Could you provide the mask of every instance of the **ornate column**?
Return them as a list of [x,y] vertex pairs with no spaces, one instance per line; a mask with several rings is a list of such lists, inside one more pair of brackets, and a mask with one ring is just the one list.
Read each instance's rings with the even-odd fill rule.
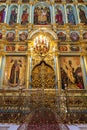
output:
[[19,36],[18,32],[19,32],[18,28],[20,27],[16,26],[15,28],[15,32],[16,36],[15,34],[15,40],[18,41]]
[[7,18],[8,14],[8,9],[9,5],[7,3],[6,8],[6,9],[5,13],[6,11],[4,23],[8,22],[7,21],[8,16]]
[[55,24],[55,14],[54,3],[52,3],[52,7],[51,16],[51,25],[52,23]]
[[80,40],[83,40],[83,27],[81,26],[79,26],[80,30]]
[[58,88],[58,95],[62,94],[61,93],[61,80],[60,73],[59,60],[59,55],[57,55],[56,58],[56,70],[57,78],[58,84],[57,82]]
[[32,64],[32,52],[33,54],[32,49],[32,45],[31,41],[28,41],[28,47],[27,60],[27,88],[31,89],[29,88],[31,88],[30,84],[31,86],[31,78]]
[[77,15],[78,23],[80,23],[79,13],[78,9],[78,5],[76,3],[76,9]]
[[18,12],[17,19],[17,23],[19,23],[20,19],[20,4],[18,4]]
[[5,61],[6,57],[3,55],[5,55],[3,51],[1,54],[0,52],[0,70],[1,68],[0,73],[0,88],[2,88],[3,82],[4,73],[5,63],[6,59]]
[[30,20],[29,18],[29,23],[33,23],[33,21],[34,21],[32,16],[34,16],[34,10],[32,6],[32,2],[30,5],[30,9],[29,10],[30,12],[29,16]]
[[65,23],[68,23],[67,15],[66,4],[64,4],[64,8],[65,14]]
[[27,68],[27,74],[26,78],[27,82],[26,81],[27,90],[30,86],[30,54],[28,52],[27,59],[27,65],[26,70]]
[[66,33],[67,41],[70,41],[70,30],[69,26],[66,26]]
[[84,86],[86,87],[85,89],[87,89],[87,57],[87,53],[86,52],[82,52],[80,56],[81,64],[82,69],[83,77]]
[[[4,40],[6,40],[6,27],[4,25],[2,28],[2,39]],[[5,42],[6,42],[7,41],[5,41]]]

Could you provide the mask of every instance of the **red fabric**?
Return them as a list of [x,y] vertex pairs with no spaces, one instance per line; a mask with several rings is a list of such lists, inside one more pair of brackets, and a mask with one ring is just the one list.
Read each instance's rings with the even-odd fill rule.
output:
[[37,110],[30,114],[33,116],[28,116],[27,119],[29,121],[25,121],[25,123],[21,125],[18,129],[19,130],[69,130],[69,128],[64,124],[60,123],[60,118],[58,117],[56,117],[55,113],[49,109],[44,109],[40,110]]

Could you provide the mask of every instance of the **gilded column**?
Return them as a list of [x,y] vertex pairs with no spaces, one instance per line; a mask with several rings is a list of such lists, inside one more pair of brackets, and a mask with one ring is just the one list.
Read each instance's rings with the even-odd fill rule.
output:
[[56,71],[58,83],[57,82],[58,88],[58,95],[60,95],[61,91],[61,82],[60,73],[59,60],[59,56],[56,56]]
[[30,80],[29,82],[30,76],[30,55],[28,55],[27,58],[27,78],[26,76],[27,83],[26,81],[27,90],[30,86]]
[[1,63],[1,67],[0,76],[1,74],[0,78],[1,76],[0,81],[0,88],[2,88],[4,75],[4,71],[5,67],[6,57],[4,57],[4,53],[0,56]]

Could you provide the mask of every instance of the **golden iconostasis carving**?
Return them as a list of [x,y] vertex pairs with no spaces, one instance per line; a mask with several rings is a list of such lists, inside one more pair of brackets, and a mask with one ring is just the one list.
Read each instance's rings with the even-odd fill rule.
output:
[[50,89],[55,88],[55,73],[52,67],[44,62],[43,60],[42,62],[34,67],[32,71],[32,86],[33,88],[37,88]]

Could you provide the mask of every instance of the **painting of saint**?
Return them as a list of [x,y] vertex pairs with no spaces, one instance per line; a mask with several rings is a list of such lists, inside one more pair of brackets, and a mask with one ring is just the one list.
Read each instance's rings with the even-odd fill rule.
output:
[[71,25],[75,25],[76,24],[75,19],[74,13],[72,8],[68,8],[67,13],[68,23],[73,24]]
[[8,32],[6,36],[7,41],[11,42],[14,41],[15,37],[15,33],[13,32]]
[[24,41],[27,40],[28,34],[25,32],[23,32],[19,34],[19,39],[20,41]]
[[56,23],[61,24],[59,25],[63,25],[64,21],[63,23],[63,18],[62,11],[61,10],[57,8],[57,12],[55,17]]
[[84,33],[83,34],[83,39],[87,39],[87,32],[86,32]]
[[62,85],[62,89],[65,89],[67,87],[69,89],[84,89],[83,77],[82,70],[80,64],[80,57],[61,57],[60,60],[61,70],[60,68],[61,72],[61,77]]
[[63,32],[59,32],[57,35],[59,40],[64,41],[66,40],[66,34]]
[[15,63],[12,64],[10,75],[9,82],[9,84],[12,86],[17,86],[19,83],[19,79],[20,71],[20,67],[22,67],[22,64],[20,59],[19,61],[17,60],[12,61],[14,60],[10,61]]
[[48,7],[44,7],[42,6],[40,7],[36,7],[34,11],[34,24],[45,25],[49,24],[51,22],[50,13],[50,9]]
[[17,23],[17,8],[15,7],[13,8],[12,8],[10,17],[9,24],[12,25],[16,23]]
[[26,25],[27,24],[29,20],[28,21],[29,14],[27,8],[25,10],[24,8],[21,19],[21,23],[22,25]]
[[87,24],[87,20],[84,10],[80,8],[79,11],[80,22],[83,23]]
[[70,39],[74,42],[78,41],[79,39],[79,34],[76,32],[71,32],[70,37]]
[[5,11],[5,6],[4,8],[0,10],[0,23],[4,23],[5,16],[6,12]]
[[25,73],[23,72],[26,72],[26,57],[22,56],[19,57],[15,56],[7,56],[6,59],[5,73],[4,78],[5,76],[4,81],[4,85],[8,86],[9,87],[15,88],[16,87],[24,86],[25,84]]

